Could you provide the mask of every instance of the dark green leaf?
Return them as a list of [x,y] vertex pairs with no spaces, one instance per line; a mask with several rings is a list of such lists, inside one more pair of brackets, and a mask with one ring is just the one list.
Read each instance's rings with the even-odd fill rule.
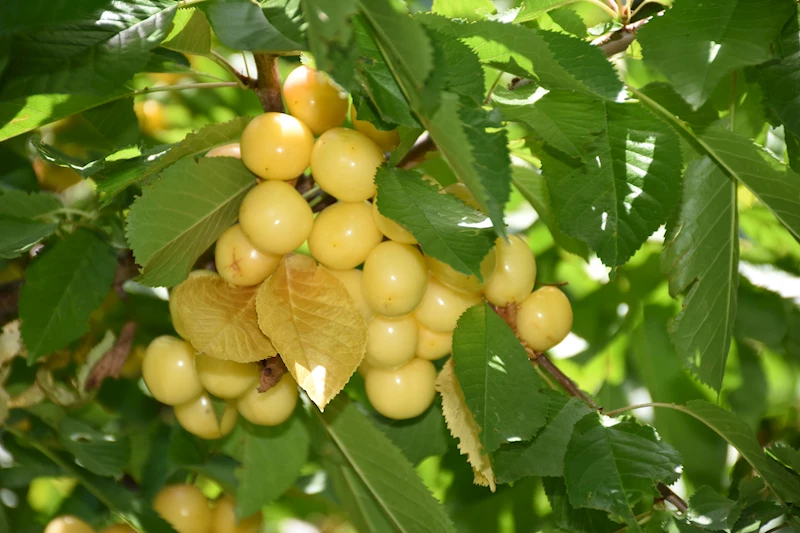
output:
[[452,195],[440,195],[436,186],[423,179],[421,173],[385,166],[381,166],[376,176],[378,191],[378,208],[383,215],[397,222],[411,233],[419,242],[424,253],[448,264],[460,272],[481,278],[480,267],[481,261],[493,247],[495,238],[484,215],[468,206]]
[[667,125],[637,104],[604,103],[605,108],[603,130],[587,147],[588,158],[581,164],[551,150],[543,160],[543,174],[547,182],[553,208],[562,230],[566,233],[587,242],[606,266],[615,267],[626,263],[653,232],[664,223],[679,198],[679,185],[682,160],[679,139]]
[[233,158],[185,158],[162,172],[160,178],[144,188],[142,196],[133,203],[127,222],[126,235],[137,262],[142,268],[141,282],[153,286],[174,286],[185,279],[198,257],[236,220],[239,206],[245,195],[255,184],[253,177],[240,160]]
[[297,413],[287,421],[276,427],[257,426],[250,424],[244,424],[241,463],[241,468],[235,472],[239,482],[237,493],[237,515],[242,516],[249,516],[259,511],[261,507],[277,498],[293,485],[308,457],[310,438],[307,426]]
[[86,469],[100,476],[117,478],[121,477],[130,460],[131,452],[130,442],[126,437],[106,433],[96,430],[82,421],[66,416],[61,422],[59,429],[59,435],[62,443],[67,451],[74,455],[77,462]]
[[108,168],[95,178],[98,182],[98,189],[104,202],[108,203],[111,199],[134,183],[143,182],[181,159],[198,156],[215,147],[238,141],[244,128],[251,119],[248,117],[239,117],[229,122],[209,125],[189,134],[179,143],[166,150],[146,151],[139,159],[128,161],[122,161],[117,165]]
[[784,444],[775,444],[769,448],[769,452],[779,460],[800,475],[800,450],[791,447]]
[[424,414],[409,420],[393,420],[382,416],[374,412],[370,412],[370,417],[374,424],[384,433],[412,464],[417,464],[427,457],[444,455],[447,451],[449,440],[449,436],[442,413],[441,405],[436,401]]
[[736,312],[736,299],[738,279],[738,246],[736,206],[736,184],[717,167],[709,157],[690,163],[684,176],[682,205],[677,219],[670,225],[662,258],[662,269],[668,276],[672,296],[689,291],[682,304],[683,308],[671,327],[671,337],[685,365],[705,383],[717,390],[721,388]]
[[63,23],[79,19],[88,15],[107,4],[109,0],[84,0],[77,2],[70,0],[34,0],[21,2],[12,1],[0,3],[0,35],[27,30],[34,28]]
[[536,79],[541,86],[553,90],[577,91],[592,96],[598,96],[613,101],[617,99],[622,90],[622,84],[601,50],[582,40],[562,34],[530,29],[521,26],[492,21],[480,21],[471,23],[459,22],[432,15],[417,16],[426,25],[446,33],[451,38],[462,39],[477,54],[481,62],[517,75]]
[[165,0],[138,0],[134,3],[114,3],[70,23],[17,37],[12,46],[11,60],[7,68],[0,93],[4,100],[30,94],[75,92],[102,94],[116,89],[146,65],[153,50],[167,34],[177,6]]
[[179,10],[174,17],[172,30],[161,46],[168,49],[189,54],[206,55],[210,53],[211,45],[211,33],[209,24],[203,11],[196,8],[185,10]]
[[0,232],[0,259],[12,259],[18,257],[39,242],[54,233],[57,227],[57,224],[38,221],[29,219],[0,215],[0,227],[2,227],[2,232]]
[[512,165],[512,181],[515,186],[536,211],[539,217],[547,226],[557,245],[569,252],[587,260],[589,255],[589,249],[585,243],[563,233],[559,227],[552,210],[550,196],[546,183],[539,170],[528,163]]
[[549,401],[548,418],[547,424],[533,440],[503,446],[493,454],[492,463],[498,483],[509,483],[528,476],[546,476],[561,477],[564,473],[564,458],[575,424],[593,411],[584,402],[576,398],[568,398],[561,394],[544,390]]
[[247,0],[215,0],[205,7],[212,28],[221,42],[227,46],[236,50],[248,50],[256,52],[277,53],[295,52],[307,49],[304,43],[298,42],[282,33],[268,21],[259,4],[254,3]]
[[424,94],[425,101],[423,109],[436,109],[432,103],[438,103],[438,94],[433,95],[432,92],[443,89],[464,97],[474,106],[479,106],[483,104],[485,89],[484,72],[477,55],[464,43],[456,39],[449,38],[446,33],[429,27],[428,32],[432,38],[432,43],[436,50],[437,66],[434,76],[439,82],[429,81]]
[[338,82],[351,89],[354,79],[352,66],[357,60],[357,52],[351,45],[352,32],[351,19],[358,11],[358,0],[302,0],[301,4],[305,17],[308,22],[308,33],[309,47],[315,59],[317,68],[330,72],[342,72],[334,77]]
[[116,253],[108,244],[89,231],[81,229],[56,244],[52,250],[47,250],[38,257],[26,271],[26,282],[21,291],[19,305],[19,314],[22,321],[21,331],[31,362],[65,346],[72,341],[82,336],[89,328],[88,317],[102,302],[112,283],[116,267]]
[[72,143],[81,145],[91,152],[101,151],[100,156],[137,143],[140,139],[139,126],[133,107],[133,102],[127,98],[114,101],[88,110],[72,118],[68,130],[59,133],[57,138],[59,143]]
[[505,129],[490,133],[486,129],[493,126],[487,114],[481,109],[464,106],[455,94],[445,93],[438,111],[431,118],[423,118],[423,122],[447,163],[472,192],[483,211],[487,213],[492,221],[496,234],[505,236],[505,224],[503,218],[503,209],[510,194],[510,165]]
[[[359,410],[358,406],[340,395],[327,406],[325,412],[318,415],[318,419],[329,440],[329,448],[325,454],[339,464],[345,479],[353,480],[349,485],[354,494],[343,494],[350,515],[373,517],[372,524],[382,524],[382,527],[366,529],[364,531],[388,531],[387,524],[396,532],[435,533],[455,533],[453,524],[419,478],[410,463],[385,435],[375,428]],[[365,514],[364,505],[368,510]]]
[[775,38],[792,11],[793,0],[713,0],[701,3],[679,2],[662,16],[655,18],[641,29],[638,36],[645,62],[663,73],[683,97],[696,109],[706,101],[720,82],[732,72],[743,67],[760,63],[768,59],[770,42]]
[[485,453],[490,453],[504,443],[529,440],[545,422],[548,399],[539,391],[544,385],[532,366],[523,347],[505,321],[486,304],[472,306],[460,318],[453,337],[453,356],[456,376],[463,392],[466,404],[480,430],[480,439]]
[[[631,350],[633,362],[653,401],[660,402],[682,403],[705,397],[705,393],[687,374],[669,338],[667,326],[673,312],[672,308],[645,306],[642,324],[633,332]],[[664,439],[679,451],[684,461],[684,474],[690,481],[720,489],[726,457],[726,445],[714,432],[697,420],[688,420],[678,412],[659,409],[654,411],[654,425]]]
[[577,423],[566,453],[564,474],[571,503],[574,507],[590,508],[608,511],[612,518],[624,520],[634,531],[638,529],[632,508],[637,502],[653,496],[657,482],[670,484],[679,478],[680,458],[675,450],[661,440],[651,427],[641,425],[632,420],[615,421],[615,424],[605,423],[597,415],[589,415]]
[[714,531],[729,531],[735,524],[741,514],[742,508],[740,503],[724,497],[708,486],[702,486],[692,496],[689,502],[688,519],[703,529]]
[[557,477],[543,478],[544,487],[552,508],[555,522],[562,529],[571,533],[613,533],[621,529],[620,524],[610,520],[607,513],[598,510],[573,507],[567,493],[567,488],[563,478]]

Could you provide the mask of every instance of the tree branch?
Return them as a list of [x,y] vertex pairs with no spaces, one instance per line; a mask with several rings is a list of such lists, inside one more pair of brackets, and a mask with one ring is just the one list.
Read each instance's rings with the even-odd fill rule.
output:
[[669,502],[676,507],[681,514],[686,514],[688,508],[688,504],[679,496],[663,483],[659,482],[657,485],[657,489],[661,495],[663,499]]
[[639,28],[648,22],[651,18],[646,18],[627,25],[614,32],[601,37],[592,41],[592,45],[599,47],[608,58],[624,51],[632,44],[636,37],[636,34]]
[[259,53],[254,53],[254,59],[257,70],[257,77],[255,91],[258,96],[263,108],[265,112],[283,112],[284,110],[281,94],[281,86],[280,79],[277,67],[277,57],[271,54]]
[[421,163],[425,159],[425,155],[429,152],[437,149],[429,133],[425,132],[420,137],[416,143],[399,163],[398,167],[405,169],[409,169],[414,167]]

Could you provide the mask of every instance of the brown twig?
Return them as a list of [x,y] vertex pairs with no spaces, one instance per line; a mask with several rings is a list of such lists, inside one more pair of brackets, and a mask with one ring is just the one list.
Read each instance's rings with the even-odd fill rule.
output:
[[260,394],[266,392],[279,382],[282,377],[288,370],[280,356],[275,356],[261,362],[262,366],[260,377],[260,384],[257,390]]
[[405,169],[409,169],[414,167],[424,161],[426,154],[431,151],[436,150],[436,146],[433,141],[429,133],[425,132],[420,137],[416,143],[399,163],[398,167]]
[[280,79],[277,67],[277,57],[271,54],[259,53],[254,53],[254,59],[257,70],[257,77],[255,91],[258,96],[263,108],[265,112],[283,112],[284,110],[281,94],[281,86]]
[[681,514],[686,514],[688,508],[688,504],[679,496],[663,483],[659,482],[657,485],[657,489],[661,495],[663,499],[669,502],[676,507]]
[[112,348],[98,360],[91,370],[84,385],[84,390],[88,391],[99,387],[102,383],[104,379],[108,377],[119,378],[122,369],[129,355],[132,343],[137,327],[136,322],[128,321],[123,325],[118,338]]
[[636,37],[636,34],[639,28],[648,22],[651,18],[646,18],[624,26],[618,30],[606,35],[600,37],[592,42],[592,45],[599,47],[607,57],[610,57],[624,51],[632,44]]
[[212,50],[211,52],[212,58],[232,75],[237,78],[244,88],[245,87],[252,88],[256,82],[250,76],[242,73],[237,69],[223,56],[217,52]]
[[0,285],[0,324],[4,324],[17,315],[20,291],[23,281],[21,280],[16,280]]

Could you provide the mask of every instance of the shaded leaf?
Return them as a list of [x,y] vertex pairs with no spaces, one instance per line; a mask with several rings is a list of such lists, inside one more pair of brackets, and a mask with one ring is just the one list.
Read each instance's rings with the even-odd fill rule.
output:
[[487,227],[485,215],[466,205],[455,196],[439,194],[439,188],[424,179],[419,172],[381,166],[375,178],[378,190],[377,201],[380,213],[397,222],[417,239],[424,253],[448,264],[457,271],[482,277],[480,270],[481,261],[493,247],[495,238],[494,232]]
[[357,306],[341,282],[326,269],[306,255],[286,255],[273,275],[259,288],[256,303],[259,327],[271,340],[295,380],[308,394],[311,399],[322,410],[342,389],[362,361],[366,347],[366,324]]
[[685,365],[705,383],[718,390],[721,386],[736,314],[736,300],[738,280],[738,245],[735,183],[718,168],[709,157],[691,162],[684,176],[682,205],[677,219],[670,225],[662,258],[662,271],[668,274],[670,293],[674,296],[688,291],[682,304],[683,308],[671,327],[671,337]]
[[609,519],[608,513],[592,509],[576,508],[571,505],[567,492],[567,487],[562,477],[549,477],[542,480],[548,499],[553,510],[554,520],[559,527],[572,533],[613,533],[621,529],[620,524]]
[[307,46],[283,34],[268,21],[259,4],[254,3],[247,0],[214,0],[205,7],[212,28],[219,39],[223,44],[235,50],[246,50],[271,53],[290,52],[305,50]]
[[0,215],[21,218],[35,218],[46,217],[52,214],[62,206],[61,202],[58,197],[52,194],[40,192],[27,193],[20,190],[9,189],[0,192]]
[[255,184],[253,176],[238,158],[202,158],[196,161],[186,157],[160,174],[160,178],[144,188],[143,193],[133,204],[127,219],[126,236],[137,262],[142,268],[140,282],[152,286],[173,286],[185,279],[197,259],[236,219],[239,207],[245,195]]
[[742,508],[740,503],[726,498],[707,486],[702,486],[692,496],[689,502],[689,508],[687,513],[689,521],[695,523],[703,529],[714,531],[729,531],[735,524],[741,514]]
[[472,306],[459,319],[453,338],[453,359],[455,373],[467,406],[480,430],[479,438],[486,453],[494,451],[503,443],[517,440],[528,441],[545,422],[548,399],[539,390],[545,386],[533,368],[523,346],[503,319],[486,304]]
[[0,259],[12,259],[18,257],[24,253],[45,238],[53,234],[57,228],[57,224],[15,217],[0,215],[0,226],[4,229],[0,236]]
[[472,467],[474,475],[474,483],[483,486],[488,486],[493,493],[496,488],[495,476],[489,455],[484,452],[479,435],[480,430],[468,407],[454,370],[453,360],[449,359],[440,372],[436,382],[436,389],[442,396],[442,409],[447,426],[454,438],[458,440],[458,448],[460,453],[467,456],[468,461]]
[[130,442],[126,437],[111,434],[96,430],[82,421],[68,417],[63,418],[59,427],[59,436],[66,450],[73,454],[80,465],[93,473],[106,477],[121,477],[130,460],[131,454]]
[[21,289],[19,305],[19,316],[22,321],[21,330],[24,343],[28,351],[29,360],[33,361],[65,346],[85,333],[89,328],[88,320],[90,315],[102,302],[112,284],[117,263],[114,249],[88,230],[80,229],[37,258],[26,271],[26,283]]
[[408,420],[395,420],[384,417],[376,412],[370,412],[370,418],[380,431],[385,434],[412,464],[417,464],[427,457],[445,455],[449,442],[448,434],[440,405],[436,401],[424,414]]
[[107,0],[85,0],[77,3],[69,0],[35,0],[23,2],[5,2],[0,5],[0,35],[12,33],[39,27],[62,23],[81,18],[90,14],[107,3]]
[[177,286],[171,295],[176,301],[176,306],[182,323],[190,341],[195,349],[216,358],[235,361],[240,363],[257,361],[275,356],[276,352],[270,340],[259,330],[256,312],[256,295],[259,287],[234,287],[218,276],[203,276],[189,279]]

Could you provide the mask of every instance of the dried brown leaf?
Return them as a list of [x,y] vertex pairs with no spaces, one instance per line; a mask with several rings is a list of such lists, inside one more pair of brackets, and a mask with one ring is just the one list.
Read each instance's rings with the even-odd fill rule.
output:
[[0,334],[0,366],[21,354],[23,348],[20,333],[20,320],[14,320],[4,325]]
[[266,360],[262,362],[259,387],[256,389],[260,393],[266,392],[280,381],[282,377],[288,370],[285,364],[280,357],[274,357]]
[[176,305],[189,340],[196,350],[217,358],[242,362],[253,362],[275,356],[277,353],[270,340],[259,328],[255,304],[258,287],[233,287],[220,277],[204,276],[188,279],[176,287],[172,295],[176,300]]
[[366,324],[358,308],[342,283],[325,268],[309,257],[300,255],[289,255],[284,258],[271,278],[260,287],[256,304],[259,326],[272,340],[291,374],[321,410],[341,390],[362,361],[366,346]]
[[451,358],[441,370],[436,382],[436,388],[442,396],[442,408],[447,426],[453,436],[459,440],[458,447],[461,454],[466,455],[474,473],[474,483],[481,486],[488,486],[493,493],[496,488],[496,482],[489,456],[483,452],[479,436],[479,427],[467,407],[463,393],[454,371],[454,364]]
[[106,377],[118,378],[130,352],[133,339],[137,326],[136,322],[128,321],[123,325],[118,338],[111,349],[102,356],[97,363],[93,365],[84,383],[83,388],[86,391],[98,388]]

